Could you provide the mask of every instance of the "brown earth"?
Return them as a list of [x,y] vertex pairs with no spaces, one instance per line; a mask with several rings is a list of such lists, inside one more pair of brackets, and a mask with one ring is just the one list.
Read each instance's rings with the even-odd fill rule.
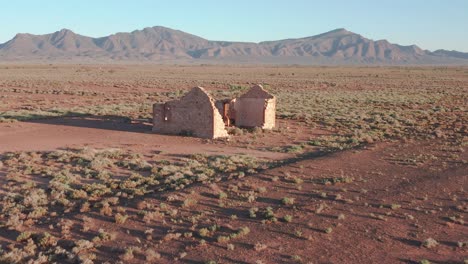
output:
[[[263,150],[265,151],[244,147],[256,135],[249,135],[237,136],[233,139],[221,140],[210,140],[172,135],[158,135],[151,131],[151,123],[138,122],[131,123],[121,117],[69,117],[35,120],[12,123],[0,123],[0,137],[1,141],[0,152],[31,151],[49,151],[57,149],[88,147],[93,148],[113,148],[126,149],[141,153],[149,154],[155,151],[169,155],[178,154],[190,154],[197,153],[233,155],[238,154],[248,154],[256,157],[276,160],[291,157],[286,153],[282,153]],[[278,127],[290,131],[289,136],[298,141],[303,141],[312,136],[327,134],[327,132],[316,129],[309,129],[296,122],[279,121]],[[255,142],[255,146],[261,149],[285,144],[283,135],[277,131],[260,135],[262,142]]]
[[[435,263],[465,263],[468,258],[468,197],[466,135],[463,131],[466,120],[466,95],[468,77],[466,68],[352,68],[180,66],[18,65],[0,67],[0,119],[0,146],[0,210],[0,254],[26,247],[26,241],[15,241],[24,232],[49,233],[58,238],[58,245],[71,252],[79,239],[92,241],[103,229],[114,237],[88,250],[96,256],[95,263],[206,263],[211,260],[220,263],[420,263],[423,259]],[[76,162],[49,158],[46,154],[83,148],[94,149],[120,149],[130,155],[138,153],[153,165],[165,159],[177,164],[192,154],[229,155],[247,154],[270,163],[255,171],[246,173],[245,177],[222,177],[211,182],[189,184],[184,189],[159,191],[152,189],[142,196],[128,197],[120,196],[120,203],[112,207],[114,215],[103,214],[97,201],[89,211],[80,212],[79,203],[68,208],[54,203],[49,205],[47,215],[33,221],[31,225],[5,226],[9,216],[2,213],[8,209],[7,194],[32,182],[49,193],[50,179],[33,170],[67,170],[78,175]],[[270,132],[246,131],[227,140],[208,140],[172,135],[152,134],[149,110],[152,103],[177,97],[193,86],[201,85],[217,96],[253,83],[268,83],[279,94],[278,128]],[[303,106],[284,97],[295,93],[365,95],[389,90],[389,97],[370,97],[363,105],[377,111],[391,111],[401,104],[413,113],[435,108],[443,108],[441,120],[427,122],[444,129],[436,133],[431,129],[422,130],[428,137],[388,137],[383,140],[371,140],[343,151],[309,143],[323,136],[339,135],[351,119],[346,119],[339,108],[331,108],[326,114],[337,115],[338,125],[313,115],[290,115]],[[120,179],[136,173],[147,177],[150,172],[141,172],[119,166],[105,167]],[[142,211],[155,211],[161,214],[149,221],[144,220]],[[125,223],[117,224],[114,216],[117,211],[129,216]],[[251,230],[227,241],[222,238],[239,232],[243,226]],[[63,236],[63,222],[70,221],[70,236]],[[423,244],[429,238],[435,239],[439,245],[429,248]],[[371,100],[392,100],[389,105],[373,105]],[[148,248],[159,254],[159,258],[148,260]],[[60,255],[58,263],[78,262]],[[455,98],[445,103],[442,95],[455,94]],[[52,118],[53,110],[71,110]],[[426,89],[413,98],[414,89]],[[134,251],[130,258],[125,251],[133,247]],[[39,247],[37,252],[46,253],[48,248]],[[208,235],[200,235],[202,228],[207,228]],[[28,120],[14,122],[9,119],[24,118]],[[324,107],[335,102],[316,103]],[[40,115],[30,119],[31,112]],[[301,146],[298,152],[290,146]],[[400,92],[409,97],[400,99]],[[312,108],[300,111],[319,111]]]
[[[130,216],[125,225],[118,226],[96,213],[70,215],[62,214],[65,219],[72,219],[78,229],[85,217],[93,219],[89,227],[94,232],[102,228],[114,233],[118,244],[112,241],[104,243],[99,249],[98,262],[107,261],[112,262],[123,253],[121,245],[155,249],[161,256],[156,263],[202,263],[212,260],[222,263],[360,263],[417,263],[425,258],[434,263],[462,263],[467,256],[466,247],[458,247],[458,242],[467,241],[468,225],[453,222],[450,217],[457,216],[463,219],[467,212],[467,165],[446,163],[443,159],[436,162],[427,162],[414,166],[395,161],[394,157],[424,153],[437,154],[438,142],[397,143],[380,144],[367,148],[326,155],[314,154],[288,162],[282,165],[242,179],[225,181],[208,185],[196,185],[180,191],[169,191],[162,194],[146,196],[125,205]],[[210,220],[191,227],[188,223],[169,223],[164,220],[156,220],[150,224],[143,222],[134,208],[138,201],[156,205],[162,203],[178,209],[181,218],[203,214]],[[217,234],[204,238],[209,244],[201,246],[196,232],[203,226],[209,226],[215,224],[221,227],[218,235],[228,234],[244,226],[250,227],[250,235],[231,242],[235,250],[228,250],[225,243],[216,242]],[[279,222],[263,221],[260,212],[254,220],[249,215],[249,209],[256,208],[262,209],[271,206]],[[263,187],[266,191],[258,195],[255,201],[248,203],[240,194]],[[193,238],[169,239],[167,234],[182,234],[186,232],[194,232]],[[431,237],[440,243],[436,248],[425,248],[422,242]],[[142,263],[146,260],[143,253],[135,254],[135,258],[123,263]],[[181,207],[181,203],[188,198],[196,200],[197,204],[188,208]],[[225,191],[230,198],[221,205],[218,196],[219,190]],[[16,237],[18,233],[6,232],[0,240],[6,242]],[[347,183],[325,183],[341,177],[348,177],[353,180]],[[294,205],[283,205],[281,201],[285,197],[295,198]],[[151,241],[144,238],[147,229],[153,229]],[[286,215],[292,215],[292,221],[288,224],[281,219]],[[88,239],[93,238],[80,232],[80,237]],[[241,191],[232,193],[233,186],[237,186]],[[294,183],[296,178],[302,179],[303,183]],[[331,233],[326,233],[327,228],[331,228]],[[468,158],[465,151],[463,158]]]
[[[252,234],[250,239],[242,239],[236,243],[236,250],[230,251],[220,247],[216,249],[205,248],[188,250],[187,261],[202,261],[208,259],[213,259],[222,263],[254,263],[259,260],[265,263],[280,263],[295,262],[292,256],[300,256],[303,263],[415,263],[426,258],[434,263],[462,263],[467,256],[467,250],[456,245],[458,241],[466,240],[468,229],[466,223],[462,225],[450,223],[449,217],[460,214],[466,216],[467,194],[466,187],[468,183],[466,165],[432,169],[433,164],[425,164],[417,167],[395,164],[388,160],[390,155],[402,155],[436,147],[437,143],[426,143],[383,144],[364,149],[319,157],[305,158],[236,182],[225,182],[217,185],[217,188],[228,189],[232,184],[249,188],[266,187],[268,191],[259,197],[256,202],[243,206],[232,205],[221,209],[217,204],[217,199],[213,198],[213,187],[195,187],[195,192],[199,203],[207,206],[197,207],[196,211],[206,211],[213,210],[213,217],[221,224],[237,227],[245,225],[249,226]],[[271,206],[278,217],[289,215],[293,216],[292,223],[265,223],[250,220],[248,210],[253,207],[263,208]],[[353,183],[321,184],[321,180],[344,176],[354,178]],[[440,242],[440,246],[435,249],[428,249],[422,246],[422,242],[428,238],[433,238]],[[291,197],[296,200],[293,206],[281,205],[282,197]],[[300,190],[292,180],[295,176],[304,180]],[[267,246],[261,251],[252,250],[258,242]],[[175,254],[174,245],[171,243],[163,249]],[[233,214],[239,215],[239,220],[233,222],[228,218]],[[402,208],[391,210],[390,204],[399,204]],[[278,176],[280,180],[272,183],[273,176]],[[334,229],[330,234],[325,233],[326,228]],[[187,244],[179,244],[182,252]],[[340,214],[344,215],[344,219],[338,219]],[[296,235],[298,230],[302,232],[301,236]],[[321,204],[325,208],[319,212]],[[382,221],[378,216],[384,216]]]

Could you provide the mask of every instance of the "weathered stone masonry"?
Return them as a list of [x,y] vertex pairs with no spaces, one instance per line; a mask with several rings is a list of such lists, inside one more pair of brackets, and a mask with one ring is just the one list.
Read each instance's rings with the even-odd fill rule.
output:
[[256,85],[238,98],[228,100],[216,101],[201,87],[196,87],[180,99],[160,104],[153,104],[153,131],[158,133],[169,134],[179,134],[192,135],[198,137],[215,139],[213,138],[229,137],[225,127],[233,125],[240,127],[259,127],[265,129],[273,129],[275,125],[276,98],[263,89],[262,85]]
[[179,100],[170,101],[162,104],[153,104],[153,131],[158,133],[169,134],[185,134],[203,138],[219,138],[228,136],[225,126],[220,114],[214,104],[213,98],[201,87],[195,87],[188,93]]
[[275,127],[276,99],[274,96],[265,91],[261,85],[256,85],[244,94],[237,98],[234,104],[235,112],[235,124],[239,127],[259,127],[265,129],[272,129]]

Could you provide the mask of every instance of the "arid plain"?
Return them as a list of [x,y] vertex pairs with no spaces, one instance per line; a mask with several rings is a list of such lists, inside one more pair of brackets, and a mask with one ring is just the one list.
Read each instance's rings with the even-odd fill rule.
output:
[[[0,64],[0,263],[117,263],[466,263],[468,259],[468,196],[467,133],[468,67],[308,67],[304,66],[138,65]],[[232,128],[230,139],[210,140],[172,135],[161,135],[151,132],[151,105],[183,96],[193,86],[203,86],[217,99],[236,97],[255,83],[277,96],[277,127],[272,131]]]

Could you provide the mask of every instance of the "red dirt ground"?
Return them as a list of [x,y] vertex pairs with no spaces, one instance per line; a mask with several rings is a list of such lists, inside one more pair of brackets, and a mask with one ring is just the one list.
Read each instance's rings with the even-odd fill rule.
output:
[[[190,209],[191,213],[206,212],[222,227],[234,230],[241,226],[248,226],[252,232],[247,238],[234,241],[235,251],[227,250],[225,244],[220,243],[215,246],[197,246],[196,240],[164,241],[156,249],[164,256],[162,262],[172,263],[172,256],[178,256],[182,251],[188,254],[179,262],[188,263],[201,263],[207,260],[214,260],[220,263],[289,263],[295,263],[291,256],[299,255],[303,263],[417,263],[425,258],[434,263],[462,263],[467,256],[467,249],[456,246],[458,241],[466,241],[468,234],[467,224],[462,225],[453,223],[447,218],[456,215],[467,216],[467,165],[456,165],[449,168],[432,168],[432,163],[416,167],[396,164],[390,160],[389,155],[411,153],[433,147],[436,143],[380,144],[370,148],[318,157],[308,157],[240,180],[224,182],[209,186],[197,186],[175,194],[179,198],[168,204],[179,205],[183,198],[190,197],[198,200],[198,206]],[[221,208],[215,194],[217,189],[226,190],[235,184],[244,190],[266,187],[267,191],[250,204],[234,203]],[[293,222],[264,223],[249,218],[249,209],[253,207],[264,208],[271,205],[277,217],[293,215]],[[320,180],[343,176],[355,178],[353,182],[324,185]],[[429,249],[422,246],[422,241],[432,237],[440,243],[438,247]],[[281,199],[286,196],[297,199],[293,206],[281,205]],[[143,232],[147,226],[134,222],[132,234]],[[188,227],[174,225],[169,232],[191,231]],[[173,194],[169,193],[149,200],[158,203],[164,201]],[[290,179],[295,177],[303,178],[300,191]],[[266,245],[265,249],[258,251],[254,249],[257,242]],[[330,226],[334,230],[328,235],[323,231]],[[388,208],[392,204],[402,205],[399,209]],[[301,238],[294,235],[298,229],[302,232]],[[325,208],[321,213],[317,211],[322,203]],[[273,176],[279,176],[279,181],[272,182]],[[338,220],[339,214],[344,214],[344,220]],[[238,216],[237,221],[230,218],[234,214]],[[128,238],[127,242],[131,244],[133,239]],[[162,226],[154,225],[157,230]],[[323,198],[320,193],[327,193]]]
[[[156,220],[150,224],[143,222],[134,208],[139,199],[126,205],[130,217],[123,228],[112,223],[111,218],[94,213],[86,214],[94,220],[90,230],[104,229],[117,234],[118,245],[111,241],[101,246],[98,260],[112,262],[123,253],[120,245],[152,248],[162,255],[156,263],[202,263],[212,259],[220,263],[417,263],[425,258],[434,263],[463,263],[468,253],[466,247],[459,247],[457,243],[466,241],[468,234],[468,225],[452,222],[449,217],[456,216],[462,219],[468,214],[467,183],[467,165],[457,163],[446,165],[451,162],[438,154],[438,142],[397,142],[379,144],[365,148],[330,154],[311,153],[301,158],[293,159],[274,168],[241,179],[224,181],[209,185],[197,185],[181,190],[146,196],[142,199],[148,204],[166,203],[172,208],[177,208],[181,218],[200,214],[207,215],[211,222],[203,222],[191,227],[184,223],[169,223],[164,220]],[[217,235],[231,232],[247,225],[251,231],[248,236],[233,240],[234,250],[228,250],[225,243],[216,242]],[[256,207],[261,209],[271,206],[279,222],[261,221],[261,215],[254,219],[249,217],[249,209]],[[209,242],[205,247],[199,244],[200,238],[196,234],[200,227],[215,224],[221,228],[216,236],[203,238]],[[436,160],[422,161],[414,166],[406,164],[403,157],[417,155],[428,152],[440,158]],[[248,203],[235,192],[229,191],[237,185],[241,194],[264,187],[266,191],[260,194],[254,202]],[[194,238],[166,239],[168,233],[179,233],[194,232]],[[422,241],[432,237],[440,243],[437,247],[428,249],[422,246]],[[326,180],[345,177],[352,179],[349,183],[324,184]],[[198,200],[198,204],[189,208],[181,208],[181,202],[188,198]],[[216,194],[221,190],[229,194],[230,199],[222,206]],[[144,263],[144,255],[135,253],[135,257],[123,263]],[[284,197],[291,197],[295,199],[294,205],[283,205],[280,200]],[[144,232],[150,228],[154,229],[152,241],[146,240]],[[288,224],[281,219],[286,215],[291,215],[294,219]],[[83,217],[78,214],[74,218],[78,226]],[[178,138],[181,143],[195,140],[188,138]],[[302,183],[294,183],[294,178],[303,179]],[[332,233],[326,234],[326,228],[332,228]],[[461,155],[465,160],[468,155],[464,151]],[[402,208],[390,208],[392,204]],[[344,219],[339,219],[340,214],[344,214]]]
[[[151,132],[151,123],[130,123],[118,118],[69,117],[38,120],[26,122],[6,123],[0,123],[0,136],[2,143],[0,147],[0,152],[19,151],[43,151],[64,148],[78,148],[88,146],[94,148],[113,148],[130,149],[135,152],[148,153],[156,151],[168,154],[191,154],[195,153],[218,154],[249,154],[260,158],[275,159],[280,159],[290,156],[283,153],[257,150],[242,147],[242,140],[249,140],[250,135],[235,137],[236,142],[232,142],[220,140],[216,141],[168,135],[157,135]],[[268,140],[264,140],[257,146],[278,146],[274,144],[286,140],[279,135],[274,136],[273,132],[268,135]],[[293,129],[296,134],[302,134],[300,130]],[[305,139],[303,135],[297,139]],[[317,135],[324,132],[316,131]],[[307,135],[315,135],[311,133]]]
[[[133,199],[122,199],[121,205],[130,217],[124,225],[116,225],[114,217],[101,215],[96,208],[87,213],[67,212],[51,207],[57,215],[41,219],[34,228],[61,237],[57,219],[72,220],[74,238],[91,240],[101,228],[114,233],[116,238],[91,251],[97,255],[95,263],[118,262],[127,248],[134,246],[143,250],[152,249],[162,255],[155,263],[204,263],[211,260],[221,263],[419,263],[424,259],[437,263],[468,263],[468,174],[466,137],[457,145],[448,138],[419,141],[404,140],[372,144],[362,148],[332,153],[321,153],[309,145],[303,155],[274,151],[270,149],[301,143],[332,132],[308,126],[304,122],[280,119],[277,130],[265,133],[249,133],[226,140],[208,140],[151,133],[151,124],[113,116],[83,116],[44,119],[11,123],[0,123],[0,158],[7,151],[49,151],[72,148],[118,148],[133,153],[142,153],[147,158],[176,159],[180,156],[197,153],[223,155],[246,154],[270,161],[284,161],[273,167],[240,179],[225,180],[207,185],[195,184],[182,190],[160,192]],[[376,90],[386,88],[429,87],[433,84],[443,87],[466,87],[466,69],[371,68],[367,69],[285,67],[233,68],[213,66],[187,67],[156,67],[146,73],[146,67],[115,67],[116,72],[96,66],[89,67],[90,74],[77,71],[85,66],[29,66],[29,70],[20,67],[0,70],[1,105],[0,111],[19,110],[33,105],[37,108],[84,106],[129,102],[128,98],[138,98],[139,102],[152,102],[157,96],[149,93],[173,91],[201,85],[212,91],[233,84],[249,85],[253,82],[268,82],[275,87],[334,91],[337,84],[340,89],[361,90]],[[176,217],[166,215],[149,223],[143,221],[136,204],[142,201],[157,208],[162,202],[176,212]],[[250,228],[250,234],[230,241],[234,248],[228,249],[226,243],[217,241],[218,235],[228,235],[245,226]],[[18,238],[19,231],[1,228],[0,243],[3,249]],[[83,91],[97,91],[96,95],[41,94],[53,88],[58,90]],[[2,198],[7,191],[7,167],[0,164],[0,193]],[[220,229],[209,236],[199,237],[198,230],[215,225]],[[270,206],[278,222],[264,221],[263,211]],[[134,258],[120,263],[146,263],[144,254],[136,251]],[[440,244],[433,248],[425,248],[422,242],[429,238],[437,240]],[[196,205],[186,208],[180,205],[188,198],[196,200]],[[92,220],[88,232],[82,231],[85,216]],[[284,205],[281,201],[285,197],[295,198],[294,205]],[[171,238],[168,234],[181,234],[192,232],[194,236]],[[61,239],[60,245],[72,249],[71,240]],[[259,208],[256,218],[249,217],[251,208]],[[230,199],[223,200],[218,197],[220,191],[226,192]],[[144,232],[153,228],[153,238],[149,240]],[[199,216],[201,220],[192,225],[191,218]],[[257,197],[251,202],[247,197],[254,192]],[[283,221],[285,215],[293,216],[291,222]],[[35,179],[28,177],[40,185],[44,178]],[[445,70],[451,71],[451,78],[446,77]],[[332,182],[345,179],[349,182]],[[19,91],[9,91],[16,86]],[[26,78],[23,71],[30,71]]]

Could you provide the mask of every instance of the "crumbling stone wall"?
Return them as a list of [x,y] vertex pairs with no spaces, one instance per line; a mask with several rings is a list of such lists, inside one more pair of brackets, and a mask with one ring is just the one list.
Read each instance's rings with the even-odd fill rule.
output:
[[235,106],[236,98],[232,99],[216,100],[215,105],[221,115],[224,122],[226,126],[230,126],[234,124],[235,116],[236,116],[235,111]]
[[265,112],[264,116],[265,118],[262,128],[265,129],[271,129],[275,128],[276,123],[276,98],[271,98],[273,99],[265,99],[266,103]]
[[171,101],[161,104],[153,104],[153,131],[158,133],[169,134],[181,134],[192,135],[197,137],[214,139],[228,136],[223,120],[217,108],[215,107],[213,98],[201,87],[195,87],[187,94],[178,100]]
[[166,134],[179,134],[190,135],[203,138],[213,138],[228,137],[226,126],[234,125],[240,127],[259,127],[265,129],[272,129],[275,127],[276,113],[276,98],[270,94],[260,85],[256,85],[238,98],[216,101],[201,87],[196,87],[180,99],[153,105],[153,131]]
[[243,127],[259,127],[265,129],[272,129],[275,127],[276,99],[273,95],[269,94],[261,85],[256,85],[236,100],[234,106],[236,115],[235,120],[236,126]]

